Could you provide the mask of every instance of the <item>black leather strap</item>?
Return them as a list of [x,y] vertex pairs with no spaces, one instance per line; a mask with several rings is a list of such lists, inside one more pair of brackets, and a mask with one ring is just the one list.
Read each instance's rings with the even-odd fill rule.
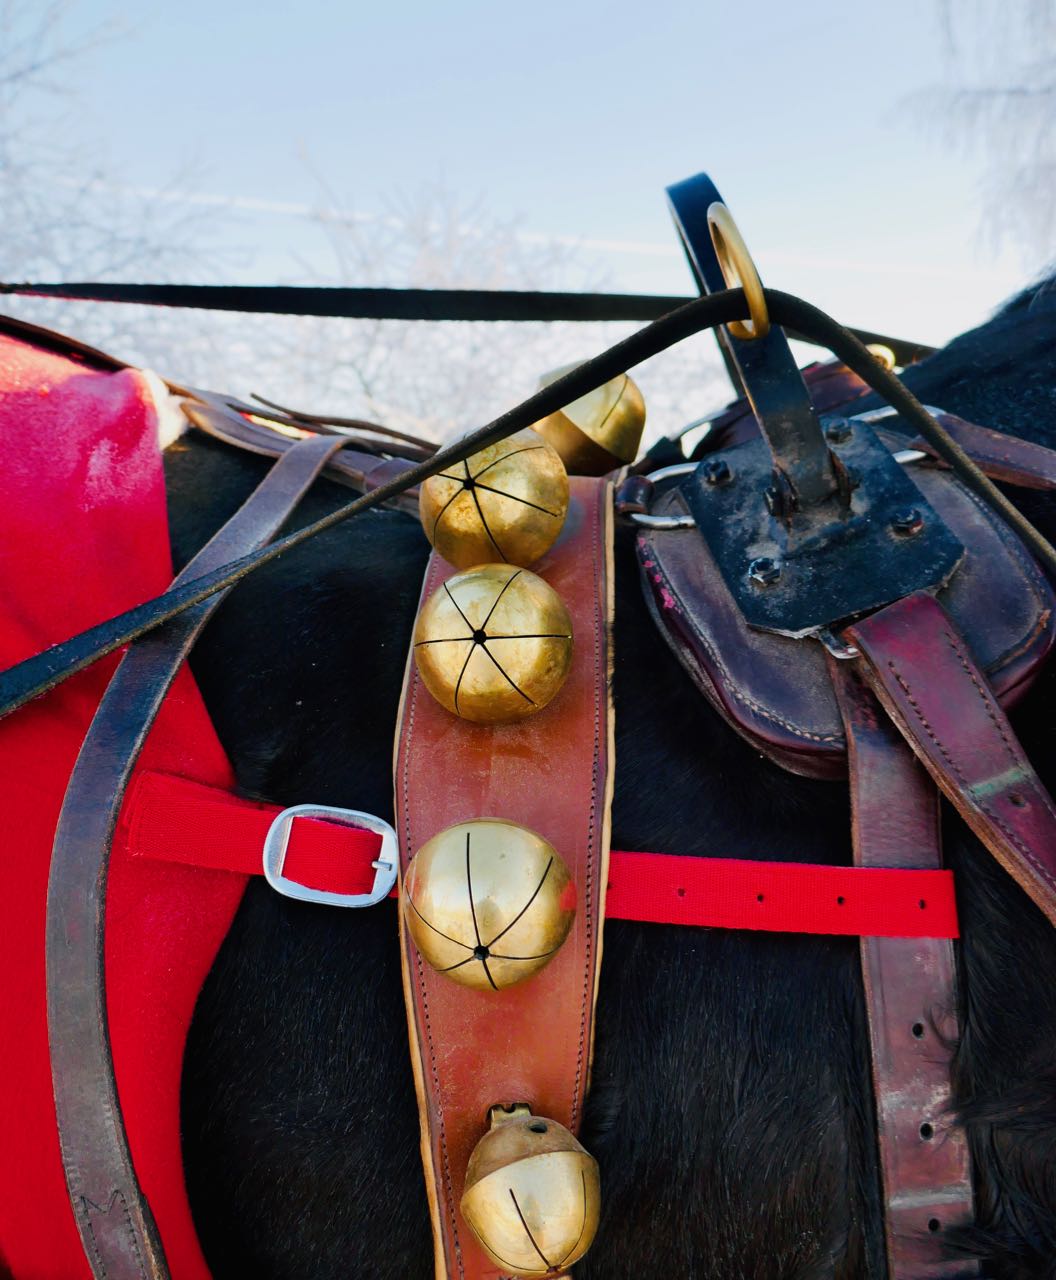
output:
[[[127,784],[144,740],[177,671],[209,617],[225,596],[225,591],[207,599],[130,647],[113,677],[88,732],[69,783],[55,837],[47,901],[47,1008],[52,1074],[61,1151],[71,1203],[88,1260],[98,1280],[161,1280],[169,1275],[159,1234],[133,1168],[115,1083],[107,1021],[104,955],[106,888],[112,837]],[[331,436],[301,440],[279,459],[254,494],[185,568],[176,582],[196,577],[270,540],[342,441]]]

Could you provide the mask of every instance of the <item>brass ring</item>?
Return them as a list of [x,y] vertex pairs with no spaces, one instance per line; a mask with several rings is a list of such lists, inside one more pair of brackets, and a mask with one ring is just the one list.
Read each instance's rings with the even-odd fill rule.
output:
[[731,321],[726,327],[731,335],[742,340],[751,340],[764,337],[770,330],[770,318],[760,277],[740,232],[727,207],[722,202],[714,202],[707,210],[707,220],[713,244],[726,285],[730,288],[742,287],[747,299],[751,320],[751,326],[742,321]]
[[896,355],[889,345],[879,343],[870,343],[866,345],[870,353],[885,370],[892,371],[896,365]]

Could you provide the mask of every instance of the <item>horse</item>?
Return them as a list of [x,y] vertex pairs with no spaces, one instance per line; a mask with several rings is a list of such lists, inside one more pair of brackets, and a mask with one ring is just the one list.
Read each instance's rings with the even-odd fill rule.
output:
[[[576,1272],[584,1280],[738,1277],[778,1280],[886,1275],[866,1015],[856,939],[731,931],[609,921],[606,926],[592,1080],[580,1138],[600,1164],[604,1200],[597,1240]],[[432,1249],[402,995],[395,903],[352,912],[287,899],[255,878],[203,988],[187,1044],[182,1085],[183,1160],[197,1229],[215,1279],[366,1276],[390,1280],[432,1275]],[[376,510],[321,534],[239,584],[208,626],[190,664],[244,794],[281,804],[326,803],[393,817],[391,753],[403,672],[429,548],[418,524],[402,511]],[[958,885],[960,1033],[953,1060],[953,1101],[974,1161],[976,1221],[949,1230],[948,1246],[1003,1280],[1056,1275],[1056,937],[1045,919],[958,821],[948,818],[944,852]],[[846,865],[851,858],[847,786],[788,775],[735,734],[701,698],[649,619],[640,593],[632,527],[617,528],[615,656],[616,754],[613,848]],[[991,320],[903,374],[918,397],[968,419],[1056,446],[1056,288],[1030,288]],[[173,562],[180,569],[250,494],[269,464],[190,431],[165,451]],[[1050,664],[1013,721],[1043,781],[1056,785],[1056,676]],[[294,518],[303,524],[334,509],[345,492],[325,479],[316,484]],[[1043,532],[1056,532],[1056,510],[1044,494],[1009,491]]]

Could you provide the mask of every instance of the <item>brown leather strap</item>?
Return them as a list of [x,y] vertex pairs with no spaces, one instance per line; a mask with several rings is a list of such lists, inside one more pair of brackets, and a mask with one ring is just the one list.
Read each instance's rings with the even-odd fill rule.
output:
[[[1056,489],[1056,451],[1030,441],[974,424],[944,411],[935,411],[935,418],[990,478],[1022,487],[1046,490]],[[937,458],[933,445],[918,436],[902,447],[919,449]]]
[[933,597],[920,593],[894,603],[848,629],[845,638],[861,651],[863,675],[934,780],[974,832],[1052,922],[1056,924],[1056,807],[1026,757],[984,673],[980,670],[956,626]]
[[[46,945],[48,1031],[60,1146],[71,1203],[89,1264],[98,1280],[160,1280],[168,1275],[162,1244],[133,1167],[114,1077],[107,1022],[104,939],[107,876],[113,832],[133,766],[173,677],[225,592],[210,598],[132,645],[119,666],[94,717],[69,783],[56,832],[48,887]],[[185,568],[179,578],[189,580],[270,540],[342,441],[338,438],[314,437],[298,442],[275,465],[251,497]]]
[[[510,819],[540,833],[564,856],[577,886],[576,921],[562,949],[541,973],[516,987],[484,993],[457,985],[424,964],[405,929],[402,940],[409,1028],[422,1128],[422,1149],[434,1226],[437,1277],[455,1280],[481,1280],[501,1275],[478,1246],[459,1212],[467,1160],[485,1129],[489,1106],[522,1102],[576,1132],[588,1084],[609,844],[609,813],[613,772],[610,699],[611,529],[609,486],[602,480],[572,477],[569,515],[559,541],[534,569],[561,595],[573,619],[573,669],[563,689],[545,711],[512,725],[489,727],[455,719],[430,697],[410,663],[397,742],[395,782],[402,869],[425,840],[453,823],[485,815]],[[426,574],[422,597],[430,595],[454,571],[434,554]]]
[[[952,1126],[949,1114],[951,1049],[958,1035],[953,947],[950,939],[861,938],[861,958],[869,1024],[878,1140],[882,1177],[889,1280],[945,1280],[978,1274],[976,1264],[947,1257],[942,1236],[947,1227],[971,1222],[973,1213],[969,1152],[963,1131]],[[830,659],[830,670],[844,722],[849,754],[855,864],[862,866],[937,869],[941,866],[939,794],[874,697],[847,663]]]
[[[281,457],[301,439],[316,432],[314,428],[292,425],[280,429],[252,421],[234,410],[219,397],[212,397],[207,401],[195,399],[182,402],[184,413],[196,427],[214,438],[247,451],[271,457]],[[344,448],[327,462],[326,475],[363,494],[404,474],[413,463],[401,457],[388,457],[372,451],[377,442],[350,436],[341,436]],[[415,486],[392,499],[392,505],[418,515],[418,490]]]

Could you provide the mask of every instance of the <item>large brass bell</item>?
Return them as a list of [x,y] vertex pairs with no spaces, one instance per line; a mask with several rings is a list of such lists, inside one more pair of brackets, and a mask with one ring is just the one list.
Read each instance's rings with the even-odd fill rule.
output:
[[[630,376],[625,373],[533,424],[533,429],[551,443],[561,457],[569,473],[584,475],[603,475],[635,460],[640,446],[646,417],[646,408],[641,392]],[[556,370],[540,379],[540,386],[544,387],[575,368],[574,364]]]
[[420,490],[419,511],[424,530],[435,550],[457,569],[498,561],[523,566],[533,563],[547,551],[559,535],[567,513],[569,494],[567,472],[557,452],[530,429],[524,429],[424,481]]
[[576,1262],[588,1251],[596,1232],[600,1213],[600,1181],[597,1163],[566,1128],[552,1120],[533,1116],[528,1107],[520,1103],[509,1110],[494,1106],[490,1112],[491,1129],[478,1143],[469,1160],[461,1206],[462,1215],[491,1259],[506,1273],[519,1277],[554,1276]]
[[521,719],[542,709],[557,693],[568,675],[572,657],[572,622],[560,597],[544,580],[529,571],[502,564],[485,564],[453,576],[431,596],[419,612],[413,639],[413,652],[420,676],[431,694],[449,711],[472,722],[499,723]]
[[527,828],[494,817],[459,823],[436,834],[417,851],[405,874],[402,897],[405,921],[420,955],[434,968],[456,982],[481,990],[501,990],[531,977],[547,965],[565,941],[575,916],[575,889],[565,862],[547,841]]

